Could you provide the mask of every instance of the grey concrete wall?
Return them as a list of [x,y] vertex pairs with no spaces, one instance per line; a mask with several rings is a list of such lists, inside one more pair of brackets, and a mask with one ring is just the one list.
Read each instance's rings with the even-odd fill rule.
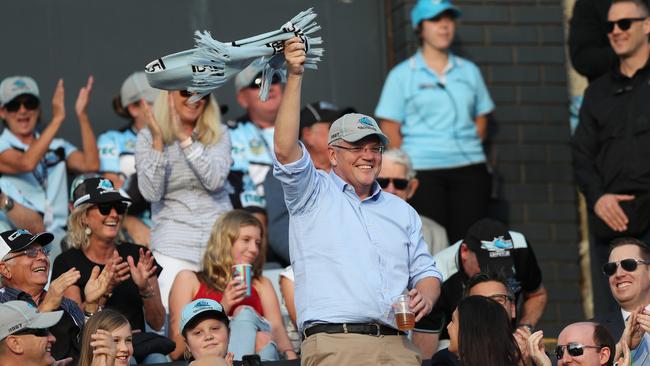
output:
[[[573,177],[569,144],[568,99],[565,57],[562,0],[454,0],[463,11],[454,48],[456,52],[472,60],[479,65],[496,106],[489,130],[488,155],[500,180],[499,198],[493,202],[493,215],[509,223],[513,228],[526,234],[534,248],[542,267],[545,284],[550,294],[550,300],[541,324],[547,336],[556,336],[563,325],[583,318],[580,288],[581,277],[578,262],[579,231],[576,193]],[[394,33],[392,46],[398,62],[410,55],[418,46],[408,21],[409,13],[414,0],[390,0]]]
[[[252,0],[225,1],[209,0],[116,0],[112,1],[82,0],[53,1],[49,0],[0,1],[0,78],[16,74],[32,75],[40,85],[44,106],[44,122],[49,121],[51,96],[58,77],[65,78],[67,117],[60,134],[78,145],[80,140],[74,109],[74,98],[88,75],[94,74],[96,82],[89,113],[96,132],[123,126],[125,122],[115,115],[111,108],[111,99],[118,94],[121,83],[131,72],[143,69],[145,64],[163,55],[193,47],[193,30],[210,30],[214,38],[223,41],[239,39],[278,28],[300,11],[314,6],[319,15],[316,21],[324,27],[319,33],[325,41],[326,54],[317,71],[306,71],[304,103],[325,99],[344,106],[350,105],[368,113],[373,111],[383,81],[385,53],[384,44],[383,5],[375,1],[340,1],[292,0],[274,1]],[[236,118],[242,111],[234,101],[234,85],[230,82],[215,93],[219,101],[230,106],[227,118]]]

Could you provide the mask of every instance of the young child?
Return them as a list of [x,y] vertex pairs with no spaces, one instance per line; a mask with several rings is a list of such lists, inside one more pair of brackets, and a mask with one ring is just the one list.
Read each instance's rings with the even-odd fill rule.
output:
[[[272,284],[269,279],[261,275],[264,261],[264,254],[260,247],[263,234],[262,224],[251,214],[242,210],[233,210],[221,216],[213,226],[204,256],[201,272],[181,271],[176,277],[170,293],[170,336],[176,343],[176,348],[171,354],[172,359],[180,359],[185,349],[185,343],[175,324],[180,324],[181,309],[192,300],[203,298],[213,299],[221,303],[225,311],[231,318],[230,326],[231,334],[228,348],[234,355],[234,360],[241,360],[243,355],[258,353],[263,361],[270,361],[279,359],[278,349],[289,359],[297,358],[289,339],[282,318],[279,302]],[[252,264],[250,296],[247,296],[248,289],[241,277],[232,275],[234,264]]]
[[114,310],[106,309],[90,317],[84,326],[82,347],[80,355],[79,366],[104,365],[113,366],[110,360],[114,359],[115,366],[128,366],[132,357],[134,352],[133,348],[131,327],[129,322],[125,316]]

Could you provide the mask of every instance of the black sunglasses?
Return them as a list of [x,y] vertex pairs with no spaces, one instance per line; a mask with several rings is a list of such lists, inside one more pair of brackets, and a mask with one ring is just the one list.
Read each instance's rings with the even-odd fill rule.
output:
[[115,210],[118,215],[121,215],[125,213],[129,205],[123,202],[110,202],[108,203],[100,203],[96,205],[100,213],[101,214],[105,216],[109,215],[112,209],[116,209]]
[[[185,98],[189,98],[195,94],[187,90],[180,90],[179,92],[182,97]],[[207,94],[201,98],[202,100],[207,99],[209,98],[210,94]]]
[[31,95],[27,95],[27,96],[15,98],[11,101],[5,104],[4,108],[9,112],[17,112],[20,108],[21,105],[25,107],[25,109],[30,110],[34,110],[38,109],[40,103],[39,99]]
[[409,181],[407,179],[395,178],[376,178],[377,183],[379,184],[382,189],[384,189],[388,187],[390,183],[391,182],[392,182],[395,188],[399,190],[401,190],[405,189],[408,185]]
[[22,335],[33,335],[37,337],[48,337],[50,333],[49,329],[47,328],[39,329],[27,328],[16,332],[11,335],[17,336]]
[[609,277],[615,274],[619,263],[620,263],[622,269],[628,272],[634,272],[637,268],[639,263],[648,265],[650,262],[636,259],[629,258],[619,261],[621,262],[610,262],[606,263],[602,266],[602,270],[605,275]]
[[43,253],[46,257],[48,256],[51,250],[49,246],[45,246],[47,247],[31,248],[30,248],[18,253],[17,254],[5,259],[4,261],[8,261],[17,257],[23,256],[24,255],[32,259],[37,257],[39,253]]
[[[247,87],[248,88],[260,88],[262,83],[262,77],[260,76],[254,79]],[[275,74],[274,74],[271,81],[271,84],[277,84],[281,82],[281,79],[279,75]]]
[[624,31],[628,30],[631,26],[633,22],[640,21],[642,21],[646,19],[645,17],[640,17],[638,18],[624,18],[614,21],[607,21],[607,32],[609,33],[613,32],[615,24],[616,25],[617,25],[620,30]]
[[570,343],[566,345],[558,345],[555,350],[555,354],[557,359],[559,360],[563,358],[565,348],[570,356],[575,357],[580,356],[584,354],[584,349],[587,348],[602,349],[604,346],[594,346],[584,345],[577,343]]

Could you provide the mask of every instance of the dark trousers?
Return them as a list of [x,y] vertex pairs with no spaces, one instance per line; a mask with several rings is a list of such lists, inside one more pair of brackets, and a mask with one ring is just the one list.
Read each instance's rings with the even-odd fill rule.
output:
[[[597,237],[590,231],[589,249],[590,255],[590,267],[592,279],[592,291],[594,310],[594,316],[604,315],[618,308],[619,306],[613,297],[611,291],[607,277],[603,274],[602,265],[608,262],[609,254],[609,244],[614,239],[605,239]],[[650,245],[650,228],[645,233],[636,238]]]
[[491,190],[491,178],[485,163],[481,163],[457,168],[447,169],[421,170],[417,171],[417,178],[421,181],[418,189],[410,202],[419,214],[430,218],[446,228],[450,244],[463,238],[468,228],[475,222],[487,216],[489,202]]

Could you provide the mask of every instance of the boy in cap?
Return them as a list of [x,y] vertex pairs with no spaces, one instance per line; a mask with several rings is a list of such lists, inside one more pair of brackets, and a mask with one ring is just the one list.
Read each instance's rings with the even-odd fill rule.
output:
[[[490,219],[482,219],[472,225],[463,239],[433,256],[444,277],[440,298],[431,312],[416,324],[413,335],[413,341],[421,350],[425,358],[429,358],[439,348],[439,341],[449,339],[446,328],[451,319],[451,315],[462,297],[469,279],[481,272],[503,275],[506,279],[510,290],[516,297],[523,296],[523,303],[518,324],[529,335],[540,318],[547,302],[547,292],[543,285],[541,272],[534,253],[526,239],[521,233],[510,231],[500,222]],[[448,342],[443,342],[440,346],[445,346]]]
[[228,346],[230,334],[229,325],[229,319],[221,304],[215,300],[203,298],[199,298],[186,305],[182,310],[180,322],[180,332],[185,340],[186,346],[185,354],[187,359],[192,359],[191,366],[198,366],[199,364],[214,365],[228,364],[232,366],[233,354],[228,352]]
[[315,168],[308,152],[299,140],[300,98],[306,48],[298,37],[285,42],[284,54],[287,61],[288,79],[276,121],[274,174],[282,183],[290,219],[290,249],[295,278],[295,295],[299,330],[304,334],[301,356],[302,364],[335,365],[374,365],[379,363],[420,366],[420,354],[404,333],[397,328],[392,305],[395,297],[405,292],[411,297],[410,308],[418,321],[430,311],[439,294],[441,277],[422,237],[420,220],[415,210],[399,198],[382,192],[375,180],[381,167],[381,155],[388,140],[372,117],[354,113],[347,114],[333,122],[328,135],[328,156],[332,169],[328,174]]
[[[87,109],[93,80],[90,76],[87,83],[80,91],[75,106],[83,144],[83,151],[79,151],[69,142],[55,137],[65,117],[63,80],[59,80],[52,101],[53,116],[49,125],[40,134],[35,130],[41,114],[39,88],[34,80],[27,76],[13,76],[4,79],[0,84],[0,116],[6,127],[0,137],[0,185],[8,182],[15,186],[17,195],[13,196],[11,192],[6,192],[13,199],[42,215],[46,230],[53,233],[58,240],[54,246],[53,257],[60,252],[58,241],[62,237],[68,216],[67,195],[67,172],[79,173],[95,171],[99,168],[98,153],[94,135],[88,118]],[[0,224],[4,224],[5,230],[13,227],[4,213],[12,209],[11,201],[5,203],[0,214]]]
[[63,366],[69,364],[72,360],[55,361],[50,352],[56,338],[50,333],[49,328],[57,324],[63,315],[63,311],[59,311],[39,313],[35,308],[23,301],[11,301],[0,305],[0,365],[43,366]]

